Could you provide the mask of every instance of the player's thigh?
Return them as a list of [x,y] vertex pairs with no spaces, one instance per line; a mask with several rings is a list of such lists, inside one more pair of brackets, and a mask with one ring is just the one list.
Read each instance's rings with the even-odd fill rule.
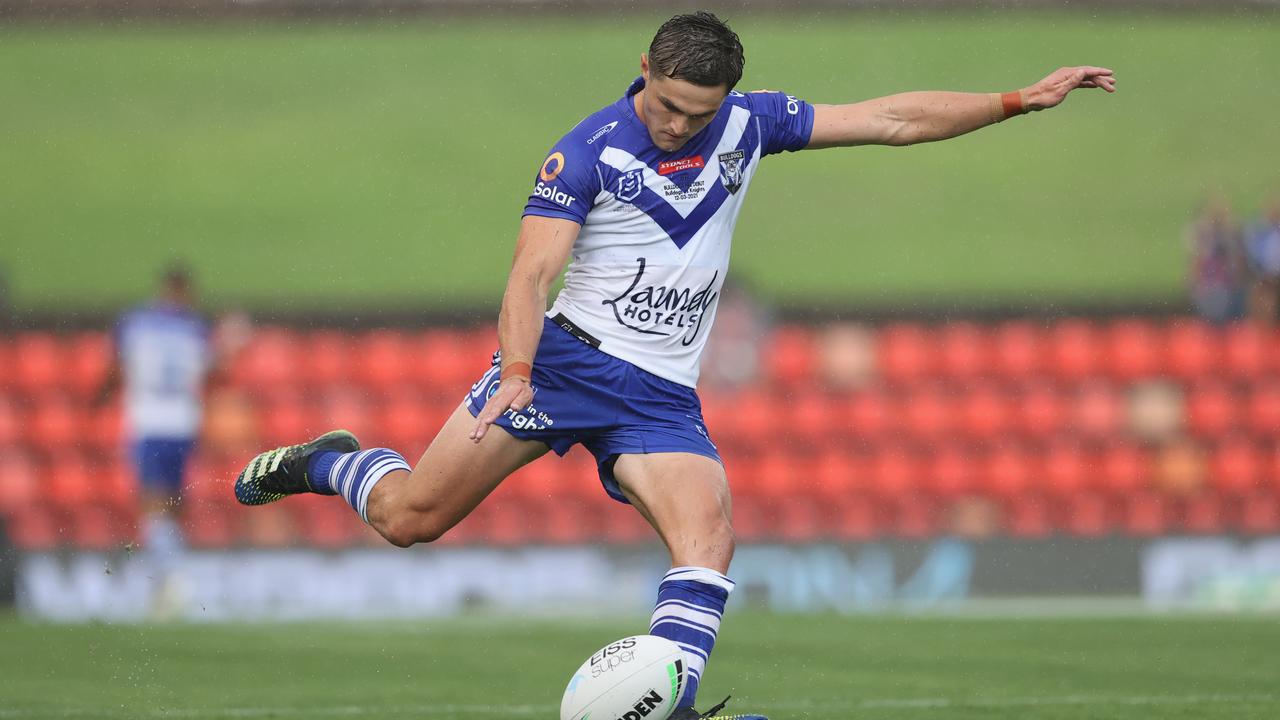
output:
[[420,459],[402,490],[400,502],[406,509],[422,513],[432,513],[452,523],[462,519],[514,471],[546,453],[549,448],[542,442],[517,439],[495,423],[478,444],[469,435],[476,421],[464,405],[459,404]]
[[732,503],[724,467],[715,459],[694,453],[666,452],[667,453],[621,454],[614,465],[613,472],[624,494],[659,534],[669,549],[676,565],[701,565],[725,573],[733,552],[733,539],[731,525]]

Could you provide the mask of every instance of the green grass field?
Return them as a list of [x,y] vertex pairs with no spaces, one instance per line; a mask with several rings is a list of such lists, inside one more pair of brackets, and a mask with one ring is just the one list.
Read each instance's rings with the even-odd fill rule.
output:
[[[620,96],[663,13],[580,20],[520,13],[501,17],[364,23],[58,26],[0,25],[0,264],[19,310],[110,309],[146,294],[156,268],[173,255],[193,260],[211,303],[290,311],[336,308],[349,301],[387,307],[472,309],[486,320],[496,311],[524,198],[549,145],[580,118]],[[743,38],[749,60],[742,88],[780,88],[815,102],[844,102],[911,89],[1003,90],[1030,84],[1061,64],[1096,63],[1118,70],[1120,94],[1082,93],[1060,108],[941,145],[825,151],[769,159],[738,226],[735,271],[786,304],[1000,304],[1016,307],[1066,302],[1179,301],[1185,263],[1180,230],[1208,187],[1221,189],[1249,214],[1280,185],[1280,94],[1275,91],[1280,15],[1146,15],[1070,13],[727,15]]]
[[[713,702],[732,692],[731,709],[765,711],[775,720],[862,718],[950,720],[972,719],[1185,718],[1237,720],[1280,717],[1274,649],[1280,645],[1280,626],[1265,618],[962,619],[897,617],[775,616],[731,615],[700,697]],[[490,718],[556,718],[563,685],[579,662],[607,640],[634,632],[644,620],[584,622],[464,619],[380,624],[181,626],[32,625],[0,618],[0,718],[19,720],[74,718],[313,718],[471,720]]]

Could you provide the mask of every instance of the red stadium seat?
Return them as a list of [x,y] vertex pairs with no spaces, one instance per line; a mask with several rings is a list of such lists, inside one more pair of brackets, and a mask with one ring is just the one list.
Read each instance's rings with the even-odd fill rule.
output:
[[1051,328],[1049,334],[1050,371],[1058,378],[1069,381],[1078,381],[1095,375],[1100,371],[1101,345],[1098,331],[1091,323],[1081,320],[1067,320],[1058,323]]
[[62,389],[65,379],[64,367],[69,354],[62,344],[61,339],[51,333],[35,332],[21,333],[13,339],[12,369],[14,386],[27,394],[40,394]]
[[1007,380],[1014,381],[1028,380],[1040,374],[1045,366],[1046,343],[1043,331],[1037,325],[1023,321],[1002,323],[996,330],[992,339],[991,361],[996,374]]
[[797,467],[795,455],[776,448],[765,450],[755,462],[758,481],[756,489],[771,503],[800,491],[800,478],[796,476]]
[[262,434],[262,438],[265,446],[277,446],[302,442],[316,435],[320,426],[309,402],[299,395],[288,394],[265,397],[259,404],[258,413],[258,424]]
[[1209,381],[1197,385],[1189,391],[1186,402],[1187,427],[1195,435],[1205,438],[1215,438],[1225,436],[1238,428],[1240,423],[1241,401],[1229,387],[1221,382]]
[[870,481],[870,490],[878,496],[889,501],[900,501],[918,493],[921,487],[921,479],[922,471],[917,451],[907,446],[896,443],[887,443],[874,447],[868,459],[867,468]]
[[772,397],[759,390],[752,389],[741,392],[734,405],[731,425],[720,433],[721,440],[735,446],[744,445],[755,447],[760,447],[774,440],[780,429],[777,420],[781,409]]
[[982,328],[974,323],[957,322],[944,325],[938,333],[937,340],[938,368],[942,375],[958,381],[968,381],[987,373],[991,367],[990,352],[990,340]]
[[829,509],[823,507],[816,498],[808,494],[798,494],[784,498],[776,505],[777,519],[773,537],[783,542],[794,543],[809,543],[832,537]]
[[821,390],[796,390],[787,394],[782,402],[783,418],[789,435],[802,445],[814,448],[830,438],[839,438],[847,434],[847,428],[841,426],[844,420],[838,414],[830,394]]
[[814,481],[814,494],[826,501],[834,503],[848,497],[864,494],[869,491],[870,481],[864,457],[842,446],[827,446],[816,453],[810,466]]
[[1243,378],[1259,378],[1274,368],[1273,362],[1275,353],[1280,349],[1277,345],[1274,331],[1260,328],[1255,325],[1241,323],[1226,328],[1223,334],[1223,354],[1224,368],[1228,374]]
[[961,418],[960,429],[971,438],[982,440],[991,440],[1005,435],[1015,427],[1014,410],[1006,391],[992,385],[983,384],[973,388],[961,398],[960,405]]
[[845,402],[843,418],[854,439],[861,441],[874,442],[894,431],[898,426],[898,419],[895,412],[896,406],[882,389],[869,389],[852,393]]
[[239,539],[237,528],[237,517],[227,508],[220,506],[208,506],[199,504],[185,503],[183,507],[182,520],[187,542],[191,547],[199,549],[226,549],[232,547]]
[[132,532],[109,509],[92,505],[82,505],[67,509],[63,516],[68,532],[69,541],[74,547],[85,550],[102,551],[119,548],[135,539]]
[[1158,375],[1163,372],[1165,352],[1161,345],[1163,339],[1162,334],[1148,322],[1135,319],[1117,321],[1107,328],[1105,341],[1107,369],[1110,376],[1124,382]]
[[1242,438],[1229,438],[1218,444],[1214,450],[1209,463],[1209,477],[1211,484],[1221,492],[1244,496],[1254,493],[1262,484],[1264,462],[1262,454],[1251,442]]
[[1153,492],[1140,492],[1129,496],[1125,502],[1123,525],[1125,532],[1130,535],[1142,537],[1151,537],[1167,533],[1173,526],[1170,504],[1164,496]]
[[896,511],[892,524],[888,529],[889,534],[906,539],[922,539],[934,536],[940,531],[937,509],[931,501],[918,496],[896,504]]
[[87,458],[74,452],[64,452],[56,455],[43,469],[43,493],[46,500],[61,510],[67,510],[90,503],[96,499],[95,474]]
[[306,382],[317,387],[327,387],[337,384],[348,384],[353,376],[353,360],[356,350],[353,338],[348,333],[334,330],[323,330],[311,333],[302,341],[303,348],[299,357],[294,360],[301,360],[303,378]]
[[1113,386],[1105,383],[1087,383],[1078,390],[1073,401],[1071,409],[1071,428],[1076,433],[1086,438],[1107,439],[1114,437],[1120,433],[1126,419],[1124,402]]
[[1093,486],[1097,471],[1095,459],[1077,442],[1063,439],[1050,442],[1044,455],[1043,475],[1046,484],[1044,489],[1058,498],[1070,498],[1081,494]]
[[1274,494],[1269,493],[1256,495],[1242,500],[1239,522],[1239,528],[1242,532],[1253,535],[1270,536],[1280,530],[1280,497]]
[[1196,534],[1218,535],[1233,527],[1236,523],[1233,511],[1233,505],[1215,493],[1201,493],[1187,500],[1183,509],[1182,527],[1184,531]]
[[792,386],[814,382],[817,351],[811,329],[802,326],[790,325],[776,328],[762,348],[763,352],[762,362],[767,378],[773,382],[786,386]]
[[488,353],[479,353],[474,342],[464,332],[447,329],[435,329],[409,337],[411,363],[408,369],[412,380],[431,393],[444,394],[461,398],[463,392],[478,380],[490,366],[492,350],[497,350],[496,344]]
[[1021,538],[1040,538],[1050,535],[1054,529],[1050,511],[1052,505],[1048,500],[1036,494],[1026,494],[1016,498],[1008,505],[1006,529],[1011,535]]
[[25,443],[27,439],[25,429],[27,424],[25,414],[16,399],[9,395],[0,393],[0,447],[5,447]]
[[1093,493],[1083,492],[1065,498],[1065,504],[1062,528],[1074,536],[1095,537],[1105,535],[1113,531],[1115,527],[1112,509],[1105,498]]
[[1055,386],[1042,382],[1036,382],[1028,385],[1017,394],[1014,403],[1015,420],[1014,429],[1027,437],[1039,439],[1054,437],[1064,432],[1068,422],[1069,410],[1065,399]]
[[1036,466],[1033,456],[1025,449],[1017,445],[1003,444],[992,449],[983,459],[980,475],[983,488],[987,493],[1000,498],[1009,499],[1021,496],[1028,492],[1035,484]]
[[942,445],[933,452],[927,461],[925,483],[928,490],[936,497],[947,500],[951,500],[970,493],[975,489],[978,473],[975,459],[971,451],[963,445],[949,442]]
[[1153,460],[1149,452],[1136,444],[1124,441],[1116,441],[1106,445],[1101,457],[1101,478],[1106,489],[1111,492],[1121,496],[1141,492],[1149,487],[1153,473]]
[[864,495],[846,497],[827,505],[830,515],[828,522],[831,534],[837,539],[845,541],[868,541],[883,535],[886,520],[881,505]]
[[78,446],[86,433],[88,423],[84,407],[63,395],[45,395],[36,402],[29,415],[29,440],[37,446],[54,453]]
[[82,427],[83,437],[89,449],[104,453],[114,453],[124,446],[126,439],[123,412],[116,404],[88,409]]
[[254,391],[269,390],[276,391],[301,381],[302,375],[299,369],[299,361],[304,358],[310,360],[310,350],[304,351],[296,335],[291,330],[275,327],[263,327],[255,330],[249,342],[235,357],[230,373],[233,382]]
[[1194,380],[1214,374],[1220,366],[1221,358],[1221,338],[1217,331],[1202,321],[1194,320],[1181,320],[1169,327],[1166,338],[1166,367],[1174,377],[1184,380]]
[[67,387],[81,398],[88,398],[100,391],[106,379],[109,370],[114,360],[114,349],[107,332],[90,332],[77,335],[70,341],[70,354],[67,360],[70,375],[66,378]]
[[22,550],[33,551],[47,551],[55,549],[66,541],[63,533],[64,525],[58,513],[45,505],[35,505],[12,517],[8,529],[8,533],[15,546]]
[[426,447],[439,429],[429,403],[421,397],[405,392],[392,394],[385,405],[376,413],[376,423],[381,427],[377,434],[389,446],[398,449],[408,457],[412,455],[415,460]]
[[238,513],[241,525],[241,538],[251,546],[259,548],[282,548],[291,546],[298,542],[300,535],[291,511],[282,503],[252,508],[250,512],[242,511]]
[[911,383],[931,376],[935,369],[936,347],[929,333],[922,326],[911,324],[894,324],[885,327],[879,332],[878,347],[878,366],[883,378],[892,383]]
[[1264,381],[1254,386],[1249,393],[1245,414],[1245,419],[1248,430],[1261,438],[1271,438],[1280,437],[1280,381]]
[[902,396],[902,416],[905,431],[910,435],[927,443],[950,435],[956,428],[958,415],[956,402],[951,392],[939,385],[928,384],[910,387]]
[[318,405],[312,415],[309,424],[315,431],[305,436],[303,440],[296,440],[292,442],[301,442],[315,435],[332,428],[344,428],[355,434],[357,438],[369,437],[376,425],[367,394],[344,388],[335,388],[320,396]]
[[28,455],[15,446],[0,446],[0,516],[12,516],[18,514],[35,505],[41,500],[40,487],[41,483],[36,466]]
[[422,359],[410,355],[409,344],[402,333],[394,330],[383,329],[364,333],[358,336],[357,343],[358,350],[355,356],[356,379],[364,386],[375,391],[382,391],[405,384],[411,376],[411,366]]

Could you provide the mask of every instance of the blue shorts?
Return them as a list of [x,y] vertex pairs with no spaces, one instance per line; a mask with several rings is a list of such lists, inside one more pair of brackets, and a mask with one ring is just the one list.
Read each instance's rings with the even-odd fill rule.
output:
[[[605,353],[563,329],[547,318],[531,372],[535,395],[531,406],[521,413],[506,411],[495,423],[518,439],[541,441],[562,457],[576,443],[581,443],[596,459],[601,481],[609,495],[620,502],[628,503],[613,474],[613,465],[619,455],[667,452],[687,452],[722,461],[705,427],[699,398],[693,389],[662,378]],[[500,358],[495,354],[492,367],[477,381],[466,398],[466,407],[475,417],[500,384]]]
[[165,438],[141,438],[133,442],[133,455],[140,483],[145,489],[174,496],[178,495],[182,487],[187,462],[194,448],[195,439]]

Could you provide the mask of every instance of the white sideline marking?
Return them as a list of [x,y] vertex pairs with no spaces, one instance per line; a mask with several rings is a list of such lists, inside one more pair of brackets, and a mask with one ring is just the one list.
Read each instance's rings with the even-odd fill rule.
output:
[[[1109,696],[1075,695],[1054,697],[994,698],[891,698],[844,702],[753,702],[746,709],[827,712],[886,709],[912,709],[929,710],[969,707],[994,708],[1091,705],[1159,706],[1228,704],[1246,702],[1280,702],[1280,694],[1204,694],[1175,696]],[[142,713],[145,718],[214,717],[245,718],[291,716],[326,717],[385,717],[389,714],[430,718],[437,714],[501,717],[547,715],[558,710],[556,705],[505,705],[433,704],[412,706],[346,706],[319,708],[281,707],[262,707],[195,709],[156,709]],[[138,717],[139,713],[118,708],[88,708],[41,711],[0,709],[0,719],[33,720],[39,718],[95,718]]]

